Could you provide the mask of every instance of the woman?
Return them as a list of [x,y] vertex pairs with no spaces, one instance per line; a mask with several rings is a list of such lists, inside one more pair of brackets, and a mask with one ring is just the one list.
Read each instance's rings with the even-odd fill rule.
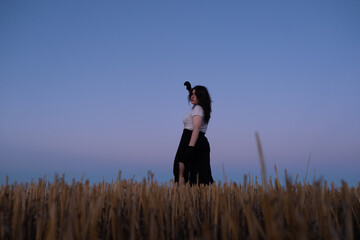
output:
[[189,82],[185,82],[184,84],[189,92],[188,101],[194,105],[188,115],[186,115],[183,121],[184,125],[184,128],[180,143],[174,160],[173,173],[175,177],[175,182],[182,184],[189,181],[192,184],[209,184],[213,183],[210,164],[210,147],[207,139],[205,135],[210,117],[211,111],[211,98],[206,87],[202,86],[196,86],[192,89]]

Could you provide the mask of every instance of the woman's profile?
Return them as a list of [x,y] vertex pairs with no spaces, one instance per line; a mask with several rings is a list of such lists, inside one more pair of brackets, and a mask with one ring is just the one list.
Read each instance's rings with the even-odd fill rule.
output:
[[192,88],[190,82],[185,82],[184,84],[189,92],[188,99],[193,105],[191,111],[187,114],[183,120],[184,125],[184,129],[174,161],[173,172],[175,178],[175,182],[179,182],[181,184],[188,182],[191,184],[209,184],[213,183],[210,164],[210,145],[205,135],[211,114],[211,98],[206,87],[202,86],[196,86]]

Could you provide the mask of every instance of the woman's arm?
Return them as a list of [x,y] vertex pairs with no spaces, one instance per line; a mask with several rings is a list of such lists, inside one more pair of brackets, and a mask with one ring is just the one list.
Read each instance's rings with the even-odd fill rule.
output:
[[202,120],[202,116],[196,115],[195,114],[192,118],[193,124],[193,130],[189,144],[189,146],[195,146],[196,142],[198,138],[201,126]]

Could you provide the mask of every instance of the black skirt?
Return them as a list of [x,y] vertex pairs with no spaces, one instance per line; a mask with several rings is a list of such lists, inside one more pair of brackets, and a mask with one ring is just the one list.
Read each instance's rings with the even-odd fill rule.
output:
[[209,184],[213,183],[210,164],[210,146],[208,141],[204,133],[200,131],[199,136],[195,145],[194,152],[194,156],[190,162],[185,162],[185,154],[191,138],[192,132],[191,130],[184,129],[177,152],[174,161],[173,171],[175,183],[179,181],[179,162],[184,163],[185,167],[184,177],[186,182],[190,182],[192,184]]

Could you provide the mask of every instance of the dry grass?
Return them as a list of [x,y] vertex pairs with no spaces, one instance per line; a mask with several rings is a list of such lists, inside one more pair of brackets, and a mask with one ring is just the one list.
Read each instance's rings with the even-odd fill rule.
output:
[[276,180],[267,179],[264,159],[259,136],[256,132],[256,140],[260,157],[261,177],[261,184],[244,176],[243,184],[228,183],[225,174],[225,183],[218,182],[211,185],[180,186],[172,182],[160,184],[153,180],[153,174],[149,172],[149,177],[141,182],[121,179],[121,171],[116,182],[108,183],[104,181],[90,187],[90,181],[66,183],[64,174],[60,179],[57,175],[52,183],[41,179],[37,182],[15,184],[9,185],[6,178],[6,184],[0,187],[0,239],[161,239],[305,239],[360,239],[360,183],[355,187],[349,187],[347,183],[342,181],[342,187],[328,186],[327,182],[315,181],[315,173],[312,185],[307,182],[311,154],[309,156],[306,175],[302,184],[297,179],[292,183],[286,179],[286,184],[281,186],[275,165]]
[[52,184],[41,179],[36,183],[5,184],[0,187],[0,239],[360,239],[360,186],[350,188],[345,181],[340,188],[317,182],[310,184],[292,183],[288,182],[282,187],[277,177],[273,184],[271,180],[266,185],[244,179],[244,184],[228,183],[205,186],[179,186],[173,182],[161,184],[153,180],[151,173],[148,179],[141,182],[130,180],[121,180],[120,173],[117,181],[109,183],[103,182],[91,186],[88,181],[66,183],[64,176],[55,178]]

